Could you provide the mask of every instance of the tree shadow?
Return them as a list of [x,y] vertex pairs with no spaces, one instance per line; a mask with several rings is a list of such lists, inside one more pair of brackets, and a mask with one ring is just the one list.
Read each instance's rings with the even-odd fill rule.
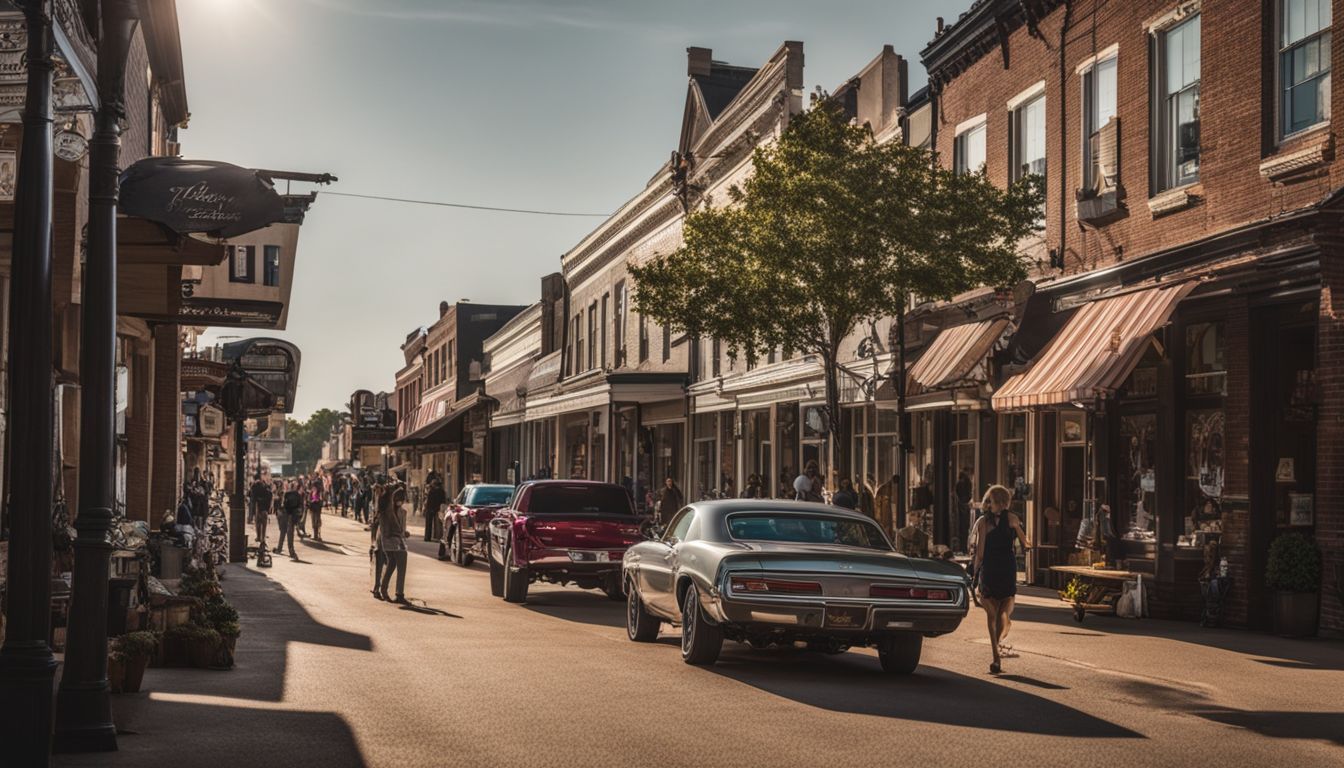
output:
[[292,643],[305,643],[366,652],[373,650],[373,640],[366,634],[350,632],[324,624],[317,620],[277,582],[256,571],[229,566],[223,584],[227,598],[239,610],[242,632],[237,644],[234,667],[227,675],[208,670],[155,668],[146,671],[145,686],[147,690],[174,693],[209,695],[272,702],[282,701],[288,661],[288,646]]
[[298,765],[321,765],[325,768],[363,768],[367,764],[347,720],[333,713],[206,705],[136,694],[114,697],[119,734],[117,753],[57,754],[54,763],[59,768],[165,765],[203,765],[210,764],[286,768]]
[[530,591],[523,608],[544,615],[577,623],[618,628],[625,628],[625,605],[609,599],[601,592],[571,588],[557,588],[540,591]]
[[[1060,703],[985,679],[978,679],[936,667],[922,665],[911,677],[884,676],[874,655],[851,653],[823,655],[791,651],[750,651],[725,648],[725,655],[708,671],[803,704],[832,711],[973,728],[1075,738],[1144,738],[1141,734]],[[1005,717],[1005,712],[1033,712],[1031,718]],[[1051,683],[1031,682],[1052,689]]]
[[1308,711],[1267,711],[1245,710],[1213,704],[1205,694],[1143,680],[1126,680],[1121,684],[1129,694],[1147,706],[1158,705],[1167,709],[1192,715],[1229,726],[1244,729],[1264,737],[1327,742],[1344,746],[1344,712]]

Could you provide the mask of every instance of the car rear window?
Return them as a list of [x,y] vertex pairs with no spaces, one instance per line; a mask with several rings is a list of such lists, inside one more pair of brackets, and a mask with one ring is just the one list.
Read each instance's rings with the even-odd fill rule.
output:
[[762,512],[758,513],[740,513],[732,515],[728,518],[729,533],[733,539],[812,544],[839,544],[887,551],[891,551],[891,546],[876,525],[868,522],[821,515],[786,514]]
[[513,487],[478,487],[470,490],[465,504],[473,506],[498,505],[507,505],[513,496]]
[[528,515],[565,514],[606,514],[634,516],[634,510],[628,492],[620,486],[594,485],[545,485],[536,487],[532,490],[527,508]]

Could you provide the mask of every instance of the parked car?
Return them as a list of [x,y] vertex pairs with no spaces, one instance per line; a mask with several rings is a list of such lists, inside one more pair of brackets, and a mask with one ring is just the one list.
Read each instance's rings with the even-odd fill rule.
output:
[[628,547],[643,540],[640,517],[627,490],[620,485],[589,481],[540,480],[521,484],[509,505],[498,510],[489,522],[488,558],[492,593],[510,602],[524,602],[530,583],[540,581],[563,585],[572,583],[586,589],[603,589],[612,600],[624,600],[620,574],[622,559]]
[[446,506],[442,514],[442,538],[440,544],[440,559],[447,558],[461,566],[470,566],[477,557],[483,559],[487,556],[488,522],[499,509],[509,504],[515,491],[514,485],[496,484],[469,484],[463,488],[452,502]]
[[907,675],[917,667],[924,638],[953,632],[967,613],[970,585],[964,571],[955,563],[906,557],[898,553],[876,523],[862,514],[823,504],[761,500],[725,500],[693,503],[679,511],[660,535],[629,548],[623,560],[623,582],[627,597],[627,632],[633,642],[653,642],[664,622],[680,627],[682,657],[689,664],[713,664],[726,638],[759,647],[804,643],[812,650],[838,654],[852,647],[876,646],[883,671]]

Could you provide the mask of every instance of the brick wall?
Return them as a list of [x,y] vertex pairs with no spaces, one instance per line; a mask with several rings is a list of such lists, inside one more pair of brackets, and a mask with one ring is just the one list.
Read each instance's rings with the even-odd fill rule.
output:
[[1322,287],[1319,312],[1317,376],[1320,402],[1317,426],[1316,538],[1324,553],[1321,623],[1322,634],[1344,635],[1344,595],[1334,587],[1344,579],[1344,236],[1335,231],[1324,243],[1321,261]]
[[[1316,203],[1344,181],[1344,170],[1338,162],[1329,163],[1323,174],[1288,185],[1274,185],[1260,176],[1259,165],[1265,158],[1297,150],[1332,134],[1331,128],[1276,146],[1273,133],[1272,4],[1238,0],[1203,0],[1201,12],[1201,165],[1199,182],[1188,190],[1197,200],[1188,208],[1155,218],[1149,209],[1150,63],[1148,21],[1178,5],[1174,0],[1077,0],[1068,30],[1063,32],[1064,7],[1057,8],[1039,24],[1040,39],[1021,26],[1008,35],[1008,68],[997,45],[949,83],[939,95],[936,146],[946,166],[952,163],[955,127],[982,113],[987,115],[987,174],[998,185],[1008,182],[1008,100],[1044,79],[1047,122],[1047,167],[1046,242],[1049,248],[1063,248],[1066,273],[1082,272],[1142,256],[1240,225]],[[1101,226],[1081,225],[1075,217],[1074,194],[1082,183],[1082,78],[1075,70],[1081,63],[1114,44],[1118,45],[1117,108],[1120,125],[1122,215]],[[1333,78],[1333,124],[1344,124],[1344,78]],[[1344,67],[1344,48],[1334,46],[1334,67]],[[1335,20],[1344,22],[1344,2],[1336,2]],[[1060,99],[1067,110],[1061,121]],[[1061,207],[1067,220],[1061,228]]]

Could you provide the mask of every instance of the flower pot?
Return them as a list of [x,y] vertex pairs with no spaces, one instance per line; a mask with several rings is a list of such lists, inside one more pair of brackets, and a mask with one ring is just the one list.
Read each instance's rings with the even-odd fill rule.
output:
[[192,638],[187,641],[187,654],[189,666],[196,668],[207,668],[213,665],[216,652],[216,642],[210,638]]
[[1311,637],[1317,635],[1319,612],[1319,594],[1315,592],[1300,592],[1279,591],[1275,592],[1273,625],[1275,634],[1287,637]]
[[128,657],[124,663],[125,669],[121,693],[136,693],[140,691],[145,671],[151,658],[147,655]]
[[113,693],[119,693],[123,692],[125,684],[126,666],[126,662],[119,657],[115,656],[110,656],[108,660],[108,666],[107,675],[110,691]]
[[173,634],[164,634],[159,657],[159,665],[166,667],[180,667],[189,665],[187,642],[186,638]]
[[230,669],[234,666],[234,651],[237,637],[223,637],[215,648],[214,657],[211,667],[213,669],[225,670]]

